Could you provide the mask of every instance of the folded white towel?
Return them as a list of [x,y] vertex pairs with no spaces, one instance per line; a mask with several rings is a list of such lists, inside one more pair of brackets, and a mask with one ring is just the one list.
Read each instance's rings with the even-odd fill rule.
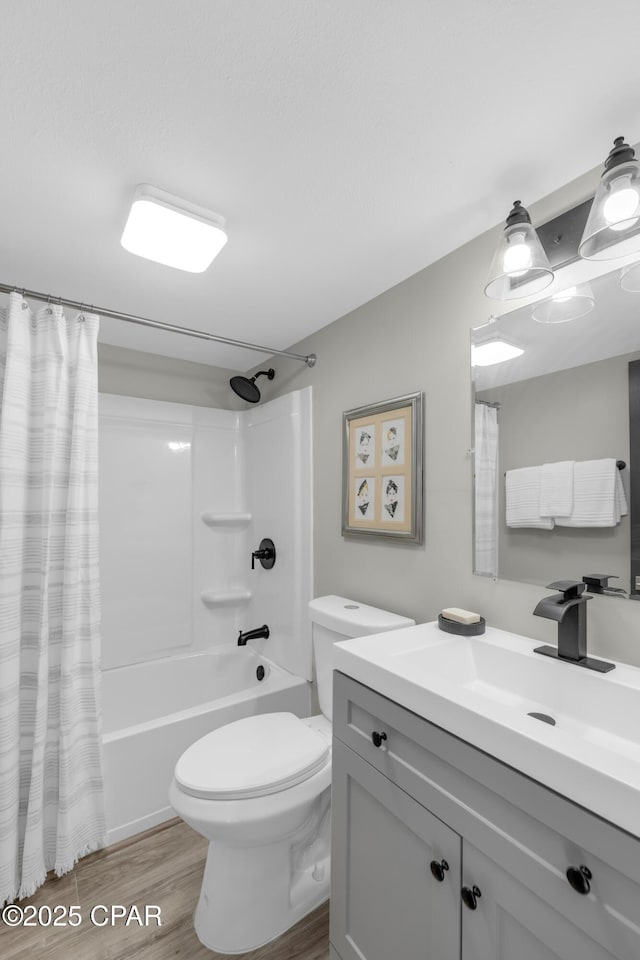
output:
[[619,515],[618,519],[628,514],[628,507],[623,484],[621,471],[616,466],[616,502]]
[[627,504],[621,477],[614,458],[576,462],[574,468],[573,508],[569,517],[557,517],[556,522],[558,526],[569,527],[611,527],[620,522],[621,517],[627,513]]
[[542,464],[540,488],[540,496],[539,513],[541,517],[553,517],[570,516],[572,512],[573,500],[574,461],[562,461],[551,463]]
[[542,466],[535,466],[507,471],[505,479],[505,487],[506,525],[513,528],[530,527],[545,529],[552,529],[554,525],[553,519],[541,517],[539,511]]

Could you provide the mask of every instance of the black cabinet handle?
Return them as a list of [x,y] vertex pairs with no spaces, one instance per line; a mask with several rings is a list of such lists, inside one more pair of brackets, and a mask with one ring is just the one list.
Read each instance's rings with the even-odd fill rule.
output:
[[377,748],[381,747],[382,742],[387,740],[387,735],[385,732],[381,732],[373,731],[371,737],[374,746]]
[[481,892],[477,885],[473,885],[471,889],[465,886],[461,890],[461,896],[464,903],[470,910],[477,910],[477,899],[481,897]]
[[589,893],[591,888],[589,882],[592,878],[592,874],[589,868],[584,865],[577,867],[571,866],[567,869],[566,874],[568,881],[574,890],[580,894],[585,895]]
[[443,859],[439,862],[433,859],[430,864],[430,869],[433,876],[441,883],[444,879],[445,871],[449,871],[449,866],[446,860]]

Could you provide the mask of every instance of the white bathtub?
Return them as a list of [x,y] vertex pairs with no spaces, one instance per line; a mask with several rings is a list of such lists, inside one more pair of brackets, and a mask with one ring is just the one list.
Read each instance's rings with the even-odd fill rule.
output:
[[[174,815],[168,803],[168,791],[176,760],[191,743],[217,727],[246,716],[273,711],[289,711],[299,716],[308,716],[310,707],[309,686],[306,681],[288,673],[247,647],[241,648],[228,646],[209,652],[170,658],[106,670],[102,674],[103,730],[106,811],[109,844],[113,843],[156,825]],[[258,681],[256,672],[259,665],[265,669],[264,680]]]

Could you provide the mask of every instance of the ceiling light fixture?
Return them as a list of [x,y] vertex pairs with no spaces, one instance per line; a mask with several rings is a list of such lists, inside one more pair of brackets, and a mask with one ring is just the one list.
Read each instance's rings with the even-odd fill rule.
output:
[[130,213],[121,238],[121,244],[128,251],[137,255],[175,268],[194,273],[204,272],[227,242],[223,218],[201,207],[190,203],[147,184],[141,184],[136,189]]
[[580,257],[591,260],[606,260],[624,256],[640,251],[640,166],[633,150],[621,137],[617,137],[605,163],[605,167],[589,215],[579,247]]
[[472,346],[472,366],[487,366],[503,362],[517,357],[523,354],[524,350],[509,343],[501,339],[497,338]]
[[585,283],[577,287],[572,287],[558,292],[548,299],[536,303],[532,311],[532,317],[536,322],[549,324],[566,322],[578,319],[590,313],[594,307],[595,300],[589,283]]
[[515,201],[512,209],[507,217],[505,227],[491,264],[488,281],[485,287],[485,294],[489,297],[500,300],[523,298],[541,292],[553,281],[553,271],[542,245],[532,225],[528,211],[522,206],[520,201]]

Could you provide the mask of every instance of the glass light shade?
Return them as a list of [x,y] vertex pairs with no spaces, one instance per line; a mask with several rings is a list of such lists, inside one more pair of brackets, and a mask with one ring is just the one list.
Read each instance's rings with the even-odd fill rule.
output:
[[487,366],[513,359],[523,354],[524,350],[500,339],[492,339],[480,344],[474,344],[472,347],[472,366]]
[[617,258],[640,251],[640,165],[635,158],[612,167],[603,174],[590,211],[579,248],[580,256],[585,259],[604,260]]
[[578,319],[585,316],[593,310],[595,304],[595,300],[589,283],[584,283],[578,287],[574,287],[559,291],[550,298],[535,304],[532,313],[532,317],[536,322],[549,324],[566,322]]
[[200,273],[206,270],[228,240],[224,228],[224,219],[204,209],[145,184],[138,187],[121,240],[122,246],[131,253],[187,272]]
[[628,266],[623,269],[620,280],[620,286],[624,291],[632,293],[640,293],[640,263],[636,263]]
[[489,273],[489,278],[485,287],[485,294],[489,297],[500,300],[523,298],[538,293],[547,287],[553,281],[553,271],[536,232],[530,223],[520,222],[506,227],[503,233],[493,258]]

